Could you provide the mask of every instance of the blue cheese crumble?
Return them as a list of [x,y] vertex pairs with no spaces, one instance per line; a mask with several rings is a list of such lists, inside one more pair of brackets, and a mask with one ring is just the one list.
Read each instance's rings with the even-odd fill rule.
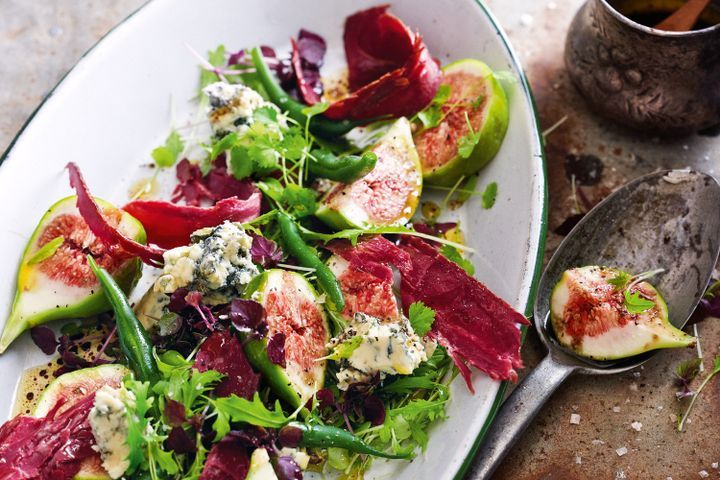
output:
[[348,358],[344,358],[339,361],[340,370],[337,374],[338,388],[346,391],[350,384],[370,381],[374,375],[379,373],[382,379],[387,375],[407,375],[412,373],[422,362],[427,360],[428,353],[425,346],[420,338],[413,330],[407,319],[403,317],[393,322],[382,322],[378,318],[362,313],[357,313],[347,328],[339,337],[333,338],[328,345],[329,350],[356,337],[362,338]]
[[259,274],[257,266],[253,264],[250,252],[253,239],[244,230],[240,224],[227,221],[216,227],[204,228],[193,233],[191,237],[191,245],[179,247],[167,251],[163,254],[164,262],[163,274],[155,281],[154,290],[159,293],[169,294],[180,288],[199,291],[204,294],[221,292],[230,294],[241,292],[243,287],[248,284],[253,277]]
[[93,448],[100,453],[103,467],[111,478],[116,479],[121,477],[129,467],[128,457],[131,450],[127,444],[128,426],[126,404],[135,401],[134,395],[130,392],[123,388],[113,388],[106,385],[96,392],[95,396],[94,405],[89,414],[89,421],[96,444]]
[[241,84],[231,84],[224,82],[216,82],[205,87],[203,91],[209,98],[209,105],[208,118],[213,131],[219,138],[232,132],[240,134],[245,133],[253,122],[253,115],[255,110],[261,107],[271,107],[280,114],[280,110],[273,104],[264,100],[260,94],[251,88]]

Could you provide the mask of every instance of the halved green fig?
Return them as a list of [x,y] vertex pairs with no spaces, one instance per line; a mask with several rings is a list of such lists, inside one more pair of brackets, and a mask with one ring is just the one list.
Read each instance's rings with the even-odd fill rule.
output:
[[333,255],[328,260],[328,266],[335,275],[340,285],[345,301],[345,307],[341,315],[347,320],[353,318],[356,313],[363,313],[387,321],[397,320],[400,314],[397,300],[392,288],[392,283],[366,272],[351,267],[348,261],[337,255]]
[[[325,356],[327,352],[326,344],[329,340],[329,325],[319,295],[308,281],[298,273],[273,268],[255,278],[247,288],[252,293],[251,298],[262,304],[265,310],[268,327],[268,333],[263,340],[249,339],[244,346],[249,360],[262,374],[276,394],[295,407],[302,405],[324,385],[326,362],[316,360]],[[270,361],[267,349],[268,341],[279,333],[284,334],[285,368]]]
[[572,349],[580,355],[599,360],[619,359],[661,348],[686,347],[694,344],[695,338],[674,327],[668,320],[668,308],[660,293],[647,281],[633,282],[631,275],[614,268],[594,266],[586,266],[565,271],[550,296],[551,320],[556,337],[561,344]]
[[[438,126],[420,131],[414,135],[414,141],[422,164],[423,178],[429,185],[452,186],[463,176],[468,176],[476,172],[492,160],[499,150],[507,130],[509,118],[507,98],[502,86],[495,77],[492,70],[483,62],[473,59],[463,59],[447,65],[443,70],[443,85],[450,85],[450,96],[441,108],[445,116]],[[470,143],[471,153],[462,155],[459,148],[463,137],[474,140]],[[471,133],[468,120],[473,129]]]
[[[17,280],[17,290],[11,314],[6,323],[0,341],[0,353],[4,352],[12,341],[24,331],[34,326],[58,319],[84,318],[109,310],[110,306],[87,262],[86,255],[91,254],[99,264],[112,273],[117,282],[128,293],[138,279],[143,266],[138,258],[120,259],[110,256],[107,249],[92,233],[77,209],[75,195],[63,199],[51,206],[38,224],[27,245],[20,263]],[[100,199],[96,199],[104,214],[126,236],[142,243],[146,241],[145,230],[139,222],[127,213]]]
[[[104,386],[118,387],[125,376],[132,372],[122,365],[112,364],[78,370],[62,375],[49,384],[40,397],[33,415],[38,418],[47,415],[54,405],[61,399],[65,400],[64,406],[59,408],[59,412],[71,406],[78,400],[98,390]],[[85,460],[82,464],[80,470],[73,479],[77,480],[100,480],[111,479],[102,466],[102,462],[99,453]]]
[[371,149],[378,157],[375,167],[365,176],[350,184],[336,183],[323,198],[320,206],[316,212],[316,216],[335,229],[355,228],[369,228],[375,226],[402,225],[408,222],[415,212],[422,189],[422,178],[420,162],[412,137],[408,119],[401,118],[396,120],[379,142]]

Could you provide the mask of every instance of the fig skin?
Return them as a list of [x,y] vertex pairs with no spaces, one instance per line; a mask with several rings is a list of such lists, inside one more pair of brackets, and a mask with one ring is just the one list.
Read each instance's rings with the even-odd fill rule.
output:
[[[438,126],[416,133],[414,137],[423,170],[423,180],[430,185],[453,187],[462,176],[468,177],[481,169],[493,159],[501,148],[509,123],[509,110],[507,96],[501,84],[495,77],[492,70],[483,62],[473,59],[462,59],[447,65],[443,70],[445,77],[443,84],[452,84],[452,80],[459,80],[462,75],[472,76],[478,83],[482,81],[481,89],[485,97],[478,111],[471,112],[469,107],[454,107],[451,114]],[[479,140],[468,157],[464,158],[459,155],[457,145],[459,138],[453,136],[461,126],[466,131],[464,112],[468,112],[473,129],[480,132]],[[435,165],[438,145],[444,145],[454,150],[454,154],[441,165]],[[451,89],[451,97],[445,105],[450,105],[457,100]],[[474,98],[460,98],[464,101],[474,101]],[[446,138],[449,132],[452,140]],[[466,87],[471,90],[475,85]],[[455,120],[450,122],[450,115]]]
[[[60,288],[67,288],[67,284],[50,278],[40,272],[41,263],[28,264],[37,250],[36,245],[45,228],[58,216],[64,214],[80,215],[75,206],[76,196],[70,196],[62,199],[52,205],[41,219],[30,238],[22,256],[17,277],[17,290],[10,315],[5,324],[0,341],[0,355],[23,332],[35,326],[62,319],[85,318],[111,310],[99,284],[86,288],[86,293],[81,292],[83,287],[72,288],[75,298],[63,299],[62,295],[57,293]],[[125,292],[129,293],[138,281],[142,271],[142,262],[137,257],[128,260],[113,273],[114,278]],[[142,224],[129,214],[118,209],[121,214],[121,223],[124,233],[140,243],[146,243],[146,235]],[[32,302],[26,302],[26,294],[30,292],[41,292],[43,287],[51,295],[55,295],[53,301],[54,305],[40,311],[33,310]],[[96,202],[104,209],[117,208],[108,202],[97,198]],[[39,276],[45,285],[31,285],[37,281]]]
[[[244,339],[244,349],[250,363],[259,371],[274,393],[284,400],[294,408],[298,408],[308,400],[308,395],[297,391],[289,375],[288,370],[270,361],[267,351],[268,338],[273,334],[269,332],[265,337],[259,340],[248,336]],[[327,318],[322,306],[318,301],[319,295],[309,282],[302,275],[284,270],[276,269],[271,269],[254,278],[246,289],[246,297],[262,303],[265,308],[266,297],[269,282],[277,275],[292,275],[295,281],[300,281],[305,283],[320,313],[325,334],[321,340],[323,350],[329,341],[329,326]],[[327,361],[313,362],[318,368],[315,384],[312,390],[312,395],[322,388],[324,384],[326,365]],[[302,383],[302,378],[297,380]]]
[[618,289],[607,281],[622,273],[619,269],[597,266],[586,266],[565,271],[552,291],[550,302],[550,317],[555,335],[560,344],[581,356],[598,360],[611,360],[625,358],[656,349],[686,347],[695,344],[695,338],[674,327],[668,320],[668,308],[660,293],[645,280],[632,288],[632,293],[641,290],[646,298],[653,302],[654,306],[640,313],[630,313],[624,305],[624,289]]
[[[420,161],[412,137],[409,120],[401,118],[393,123],[387,132],[371,150],[376,153],[378,158],[374,169],[364,177],[349,184],[336,183],[323,198],[315,216],[331,227],[337,230],[352,228],[366,229],[379,226],[404,225],[411,219],[417,207],[422,190],[422,177]],[[393,191],[391,193],[405,196],[396,199],[378,198],[377,188],[362,188],[365,183],[379,184],[383,182],[396,182],[395,187],[406,187],[407,193]],[[373,214],[384,214],[385,212],[368,212],[364,205],[358,204],[356,196],[366,194],[373,197],[367,199],[367,203],[377,206],[381,205],[392,206],[397,210],[392,217],[379,219],[372,218]],[[398,170],[396,162],[403,162]]]
[[[36,407],[33,413],[33,417],[43,417],[48,413],[60,398],[66,398],[68,407],[72,405],[74,401],[86,395],[98,390],[105,385],[109,385],[115,387],[121,384],[124,377],[131,374],[130,370],[123,365],[115,364],[107,364],[78,370],[61,375],[50,383],[40,396]],[[82,464],[80,470],[75,476],[73,480],[109,480],[110,478],[102,466],[99,454],[85,460]]]

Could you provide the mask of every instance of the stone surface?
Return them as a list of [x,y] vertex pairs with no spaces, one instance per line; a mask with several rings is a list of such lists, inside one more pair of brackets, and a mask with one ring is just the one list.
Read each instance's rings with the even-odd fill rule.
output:
[[[558,391],[508,457],[494,478],[519,480],[540,479],[680,479],[699,478],[699,472],[706,471],[711,479],[719,477],[720,445],[716,439],[716,421],[720,408],[720,382],[712,382],[698,402],[684,433],[675,431],[675,416],[684,404],[675,399],[674,369],[678,362],[696,356],[696,350],[662,352],[637,371],[613,377],[573,377]],[[638,175],[660,168],[692,166],[720,175],[720,137],[711,133],[676,139],[650,137],[611,125],[591,113],[567,79],[562,59],[565,31],[581,0],[486,0],[509,35],[533,86],[544,130],[567,117],[546,139],[550,199],[551,203],[546,257],[547,261],[570,223],[569,218],[591,207],[618,186]],[[0,151],[5,150],[19,128],[41,100],[80,56],[114,25],[142,4],[145,0],[57,0],[50,2],[35,0],[0,0],[0,112]],[[712,318],[697,323],[707,369],[720,346],[720,324]],[[527,373],[545,353],[531,331],[523,352]],[[583,419],[578,425],[567,421],[573,413]],[[642,424],[640,431],[632,427],[634,421]],[[574,173],[576,181],[576,194],[571,187]]]

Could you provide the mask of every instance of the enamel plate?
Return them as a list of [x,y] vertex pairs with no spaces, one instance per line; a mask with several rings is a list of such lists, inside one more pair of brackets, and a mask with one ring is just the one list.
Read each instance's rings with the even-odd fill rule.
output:
[[[126,203],[131,184],[148,171],[151,150],[165,140],[171,125],[197,121],[197,107],[193,100],[197,84],[197,62],[185,44],[202,53],[223,44],[231,51],[261,43],[275,47],[282,56],[287,52],[288,38],[304,28],[321,33],[329,43],[328,65],[338,66],[343,58],[342,32],[345,16],[377,4],[373,1],[340,2],[333,0],[205,0],[152,0],[98,43],[57,86],[11,145],[0,168],[0,189],[5,200],[0,208],[0,225],[4,261],[0,265],[0,309],[7,317],[14,293],[16,269],[25,244],[47,206],[71,193],[64,165],[71,160],[79,164],[93,193],[118,205]],[[460,220],[469,245],[477,251],[473,258],[478,278],[517,309],[525,313],[541,264],[545,224],[546,184],[540,137],[528,84],[503,32],[483,5],[473,0],[395,0],[390,11],[421,33],[431,52],[444,64],[467,57],[483,60],[502,75],[510,100],[510,125],[498,157],[481,172],[478,190],[494,180],[498,185],[498,198],[493,208],[484,211],[477,196],[449,216]],[[473,379],[476,394],[471,395],[460,377],[451,384],[452,398],[447,410],[448,418],[432,429],[428,449],[411,462],[376,460],[367,478],[429,478],[443,480],[461,476],[498,406],[504,389],[502,384],[476,372]],[[0,419],[10,416],[21,371],[48,361],[25,334],[0,357]]]

